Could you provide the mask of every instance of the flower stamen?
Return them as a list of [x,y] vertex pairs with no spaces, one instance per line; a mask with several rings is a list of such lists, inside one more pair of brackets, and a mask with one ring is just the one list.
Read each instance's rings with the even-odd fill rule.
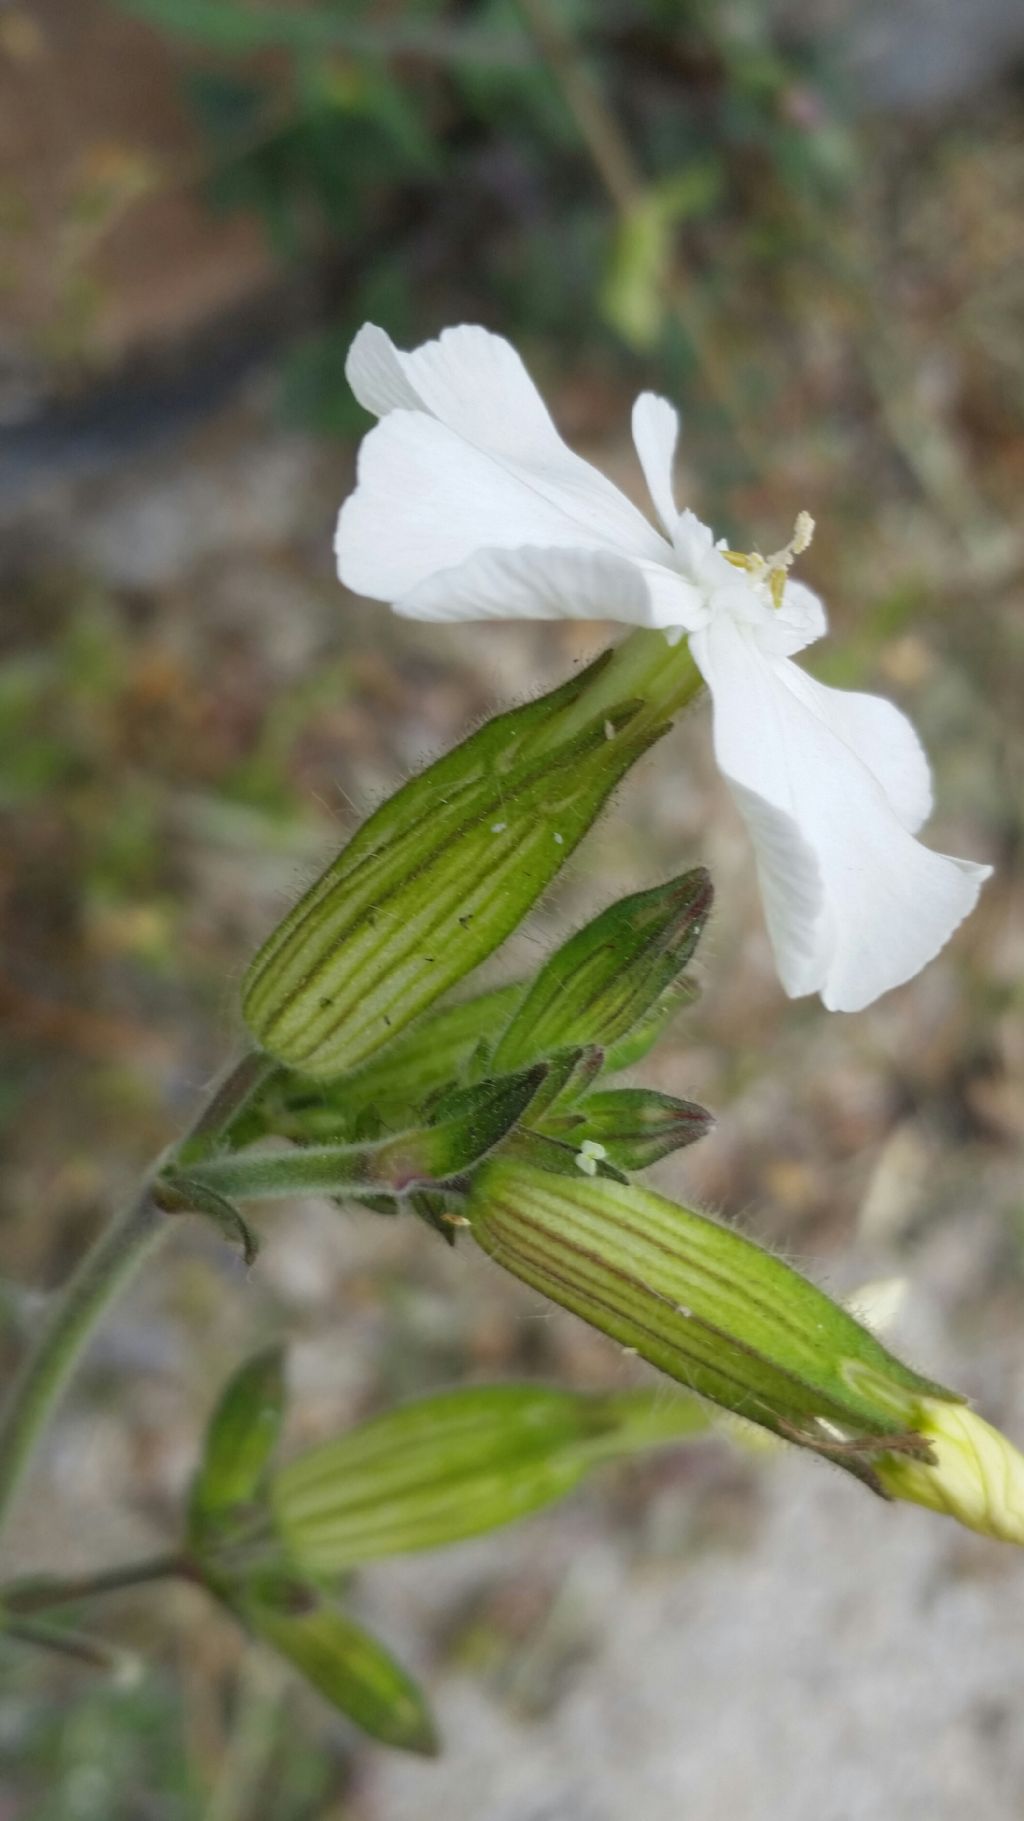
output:
[[721,552],[726,560],[750,574],[755,581],[767,585],[774,608],[781,609],[788,571],[795,560],[807,550],[813,539],[815,523],[809,512],[803,510],[797,515],[792,536],[786,545],[766,559],[759,552],[743,553],[726,549]]

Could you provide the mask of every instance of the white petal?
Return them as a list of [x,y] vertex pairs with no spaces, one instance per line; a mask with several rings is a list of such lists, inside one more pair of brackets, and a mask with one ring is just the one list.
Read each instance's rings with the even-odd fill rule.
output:
[[673,466],[679,430],[679,415],[666,400],[650,392],[645,392],[636,399],[632,415],[632,433],[635,446],[653,504],[669,538],[673,537],[679,515],[675,500],[673,482]]
[[792,656],[824,636],[828,629],[827,615],[823,602],[809,587],[797,581],[787,580],[781,607],[772,613],[775,632],[773,648],[779,655]]
[[909,719],[890,701],[869,694],[828,688],[794,665],[787,675],[790,688],[843,740],[876,777],[898,819],[911,834],[917,833],[932,812],[933,798],[930,767],[921,743]]
[[367,410],[381,418],[394,409],[424,409],[423,403],[403,368],[401,358],[386,332],[373,323],[365,323],[357,333],[350,347],[345,366],[346,378],[357,401]]
[[[716,616],[711,626],[691,639],[693,653],[713,693],[715,753],[748,825],[756,849],[770,931],[783,984],[792,996],[818,989],[829,1009],[856,1011],[915,974],[932,959],[973,906],[990,868],[936,854],[915,841],[894,811],[875,771],[862,761],[845,736],[850,724],[833,726],[827,716],[836,693],[813,684],[787,660],[764,656],[745,629],[725,616]],[[816,905],[809,862],[816,865],[819,893]]]
[[436,572],[457,567],[481,547],[511,548],[520,545],[607,548],[543,496],[430,416],[395,410],[370,432],[360,448],[357,488],[341,508],[335,543],[340,578],[354,591],[389,602],[408,594]]
[[725,773],[730,789],[744,819],[754,847],[761,896],[779,977],[789,997],[799,997],[821,989],[825,976],[830,928],[822,878],[813,850],[805,842],[793,817],[774,807],[762,794],[744,787],[732,775]]
[[685,508],[678,518],[673,531],[674,548],[685,569],[697,579],[702,573],[705,564],[711,561],[716,550],[715,538],[712,529],[701,521],[691,508]]
[[[395,610],[407,616],[440,621],[495,618],[608,620],[645,627],[658,626],[657,603],[647,583],[643,567],[613,553],[581,549],[518,547],[512,550],[480,549],[461,566],[432,575],[409,594],[395,601]],[[686,585],[673,576],[665,579],[685,595],[679,606],[684,607]],[[678,611],[673,624],[681,623]]]
[[439,338],[409,353],[396,349],[382,330],[366,324],[352,343],[346,371],[356,396],[369,409],[382,415],[395,410],[422,410],[482,452],[565,514],[585,536],[580,540],[657,561],[666,557],[663,538],[615,485],[564,444],[519,355],[505,339],[470,324],[445,330]]

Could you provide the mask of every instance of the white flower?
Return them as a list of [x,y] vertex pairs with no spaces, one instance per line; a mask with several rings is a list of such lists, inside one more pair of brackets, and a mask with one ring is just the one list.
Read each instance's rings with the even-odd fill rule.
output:
[[787,574],[814,528],[803,514],[788,548],[767,559],[727,552],[691,512],[676,508],[671,477],[679,420],[667,401],[645,392],[634,404],[632,436],[661,528],[657,530],[609,480],[565,446],[518,355],[506,341],[478,327],[458,326],[411,353],[399,352],[382,330],[366,324],[353,343],[346,370],[356,398],[382,420],[361,445],[357,489],[341,510],[336,541],[339,575],[355,591],[390,603],[402,614],[433,620],[595,618],[660,629],[672,643],[684,633],[713,700],[715,754],[753,841],[768,926],[782,983],[792,997],[819,991],[829,1009],[856,1011],[921,970],[973,907],[990,867],[933,853],[913,838],[931,811],[929,766],[912,726],[899,710],[879,697],[825,688],[791,660],[827,630],[820,599]]

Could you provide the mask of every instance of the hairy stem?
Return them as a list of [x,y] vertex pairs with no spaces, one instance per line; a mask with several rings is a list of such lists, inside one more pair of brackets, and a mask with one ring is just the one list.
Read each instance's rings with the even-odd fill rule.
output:
[[278,1065],[257,1049],[246,1054],[217,1084],[176,1153],[178,1161],[193,1160],[210,1148],[235,1119]]
[[[0,1420],[0,1527],[8,1516],[39,1437],[56,1406],[91,1334],[115,1297],[170,1228],[170,1217],[156,1205],[148,1181],[133,1204],[101,1233],[55,1300],[36,1345],[30,1350],[16,1376]],[[246,1056],[216,1088],[183,1143],[191,1155],[204,1151],[244,1105],[270,1065],[261,1057]]]

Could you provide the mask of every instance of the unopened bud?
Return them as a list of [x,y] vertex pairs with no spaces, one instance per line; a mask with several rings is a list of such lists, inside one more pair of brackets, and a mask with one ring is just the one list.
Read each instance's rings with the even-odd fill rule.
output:
[[541,969],[501,1037],[492,1059],[497,1068],[510,1068],[575,1044],[615,1045],[641,1023],[672,986],[691,959],[710,912],[714,892],[708,872],[701,866],[665,884],[617,901],[563,944]]
[[646,1168],[675,1151],[703,1137],[715,1123],[711,1114],[700,1105],[653,1090],[624,1088],[591,1094],[573,1111],[551,1116],[540,1121],[540,1129],[547,1135],[559,1138],[595,1155],[594,1145],[599,1146],[600,1156],[619,1170],[636,1171]]
[[565,1496],[599,1463],[679,1441],[707,1429],[707,1417],[696,1399],[656,1397],[647,1389],[606,1395],[559,1390],[534,1384],[463,1388],[414,1401],[371,1420],[344,1435],[306,1451],[276,1474],[270,1490],[276,1528],[290,1558],[306,1572],[332,1576],[367,1561],[451,1543],[508,1522]]
[[914,1413],[924,1399],[948,1395],[897,1360],[850,1314],[788,1266],[737,1232],[634,1184],[542,1168],[526,1157],[497,1156],[479,1172],[467,1211],[475,1238],[497,1263],[685,1385],[724,1408],[838,1462],[879,1490],[874,1464],[879,1455],[928,1455],[928,1443],[915,1434]]

